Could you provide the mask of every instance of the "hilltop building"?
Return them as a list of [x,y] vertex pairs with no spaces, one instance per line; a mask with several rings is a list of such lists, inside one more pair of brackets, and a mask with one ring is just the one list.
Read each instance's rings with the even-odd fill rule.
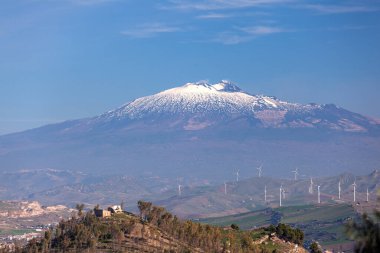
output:
[[107,210],[101,209],[94,209],[94,213],[96,217],[104,218],[105,217],[109,217],[111,216],[111,212]]
[[114,214],[123,213],[123,211],[120,205],[112,205],[114,206],[110,206],[106,209],[94,209],[94,213],[96,217],[105,218],[103,217],[108,217]]
[[110,213],[112,214],[123,213],[123,211],[120,205],[116,205],[108,207],[108,211],[112,212]]

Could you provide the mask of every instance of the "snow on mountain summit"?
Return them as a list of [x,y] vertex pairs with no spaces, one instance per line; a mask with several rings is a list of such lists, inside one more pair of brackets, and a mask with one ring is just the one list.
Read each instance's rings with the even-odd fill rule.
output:
[[107,113],[106,117],[126,117],[131,119],[142,118],[154,115],[173,115],[173,114],[185,116],[186,115],[200,114],[205,116],[211,113],[226,116],[241,114],[244,115],[251,115],[258,110],[269,109],[288,109],[297,105],[281,101],[275,98],[261,95],[251,95],[243,91],[237,86],[227,81],[222,81],[216,84],[212,84],[202,81],[194,83],[188,83],[182,86],[172,88],[150,96],[139,98],[113,111]]
[[238,121],[242,124],[246,124],[257,127],[272,128],[311,128],[340,130],[352,132],[365,132],[374,127],[378,128],[379,124],[362,115],[354,113],[332,105],[302,104],[286,102],[271,96],[249,94],[241,89],[236,85],[228,81],[223,81],[213,84],[204,81],[200,81],[173,88],[148,96],[142,97],[130,102],[115,110],[106,113],[94,118],[95,122],[124,121],[137,122],[142,120],[143,124],[168,124],[167,127],[179,126],[185,130],[197,130],[216,125],[221,125]]
[[220,81],[222,82],[212,85],[212,87],[219,91],[232,92],[240,92],[242,91],[239,87],[228,81],[224,80]]
[[175,88],[167,90],[169,92],[221,92],[243,92],[239,87],[228,81],[224,80],[220,82],[215,84],[209,84],[209,83],[205,81],[201,81],[193,83],[188,83],[182,86]]

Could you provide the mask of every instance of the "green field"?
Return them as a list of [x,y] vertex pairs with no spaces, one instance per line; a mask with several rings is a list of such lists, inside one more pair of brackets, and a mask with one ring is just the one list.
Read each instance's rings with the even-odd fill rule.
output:
[[303,206],[285,207],[277,209],[279,211],[283,214],[283,219],[282,217],[281,222],[286,223],[291,223],[310,222],[314,221],[333,222],[338,220],[345,219],[351,217],[355,215],[355,211],[351,205],[341,204],[333,204],[329,205],[311,205]]
[[0,230],[0,235],[23,235],[23,234],[35,232],[35,230],[25,229],[14,229],[10,230]]
[[275,224],[279,222],[288,224],[301,229],[304,231],[306,240],[317,240],[323,245],[332,245],[350,242],[344,232],[344,224],[350,219],[357,217],[357,214],[352,206],[347,204],[325,204],[323,205],[311,205],[291,206],[278,208],[268,209],[223,217],[203,219],[201,222],[222,226],[229,226],[233,223],[238,225],[242,229],[251,229],[271,224]]
[[233,223],[238,225],[241,229],[253,229],[253,228],[265,226],[271,224],[272,211],[270,210],[264,210],[259,211],[255,211],[247,213],[240,214],[222,217],[214,218],[202,219],[201,222],[215,225],[224,226],[229,226]]

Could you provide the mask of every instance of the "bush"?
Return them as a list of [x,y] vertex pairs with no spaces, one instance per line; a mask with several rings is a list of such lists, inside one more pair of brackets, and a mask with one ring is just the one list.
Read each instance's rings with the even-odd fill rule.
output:
[[234,230],[240,230],[239,226],[236,224],[231,224],[231,226],[230,227]]
[[304,234],[300,229],[296,228],[294,229],[290,226],[285,224],[279,223],[277,227],[276,228],[276,233],[278,237],[286,241],[287,241],[301,245],[303,244],[304,236]]
[[380,211],[375,211],[374,218],[370,218],[367,214],[363,214],[360,220],[357,222],[352,221],[349,223],[347,225],[346,231],[351,239],[355,240],[355,252],[360,253],[364,252],[367,253],[375,253],[380,252]]
[[315,241],[313,241],[310,246],[310,253],[321,253],[323,252],[319,244]]

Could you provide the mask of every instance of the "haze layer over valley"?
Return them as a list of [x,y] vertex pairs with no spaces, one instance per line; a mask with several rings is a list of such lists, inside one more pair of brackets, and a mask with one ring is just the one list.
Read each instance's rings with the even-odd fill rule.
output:
[[344,109],[332,104],[301,104],[283,101],[273,96],[254,95],[242,90],[236,85],[226,81],[213,84],[204,82],[190,83],[149,96],[136,99],[116,109],[91,118],[71,120],[22,132],[0,136],[0,162],[2,171],[15,171],[25,169],[44,169],[48,168],[78,171],[95,175],[109,174],[151,175],[175,178],[184,176],[199,179],[226,180],[237,168],[246,177],[254,176],[256,167],[265,164],[265,172],[267,176],[286,177],[296,166],[307,176],[327,176],[349,171],[353,173],[369,172],[380,166],[380,125],[377,120]]

